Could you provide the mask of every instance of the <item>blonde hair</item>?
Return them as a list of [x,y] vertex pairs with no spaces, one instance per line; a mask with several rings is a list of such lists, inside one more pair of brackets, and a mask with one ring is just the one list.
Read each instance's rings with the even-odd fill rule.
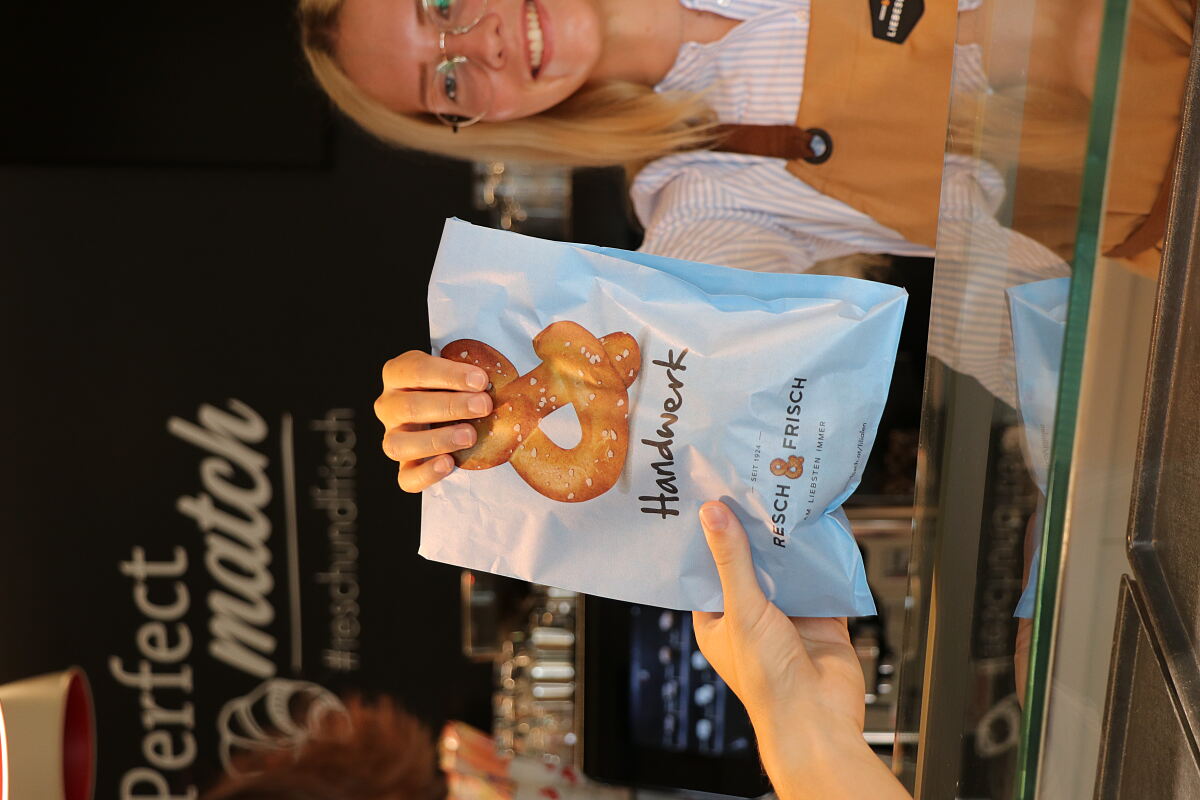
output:
[[337,62],[337,24],[344,0],[299,0],[298,9],[303,49],[316,80],[340,110],[373,135],[391,144],[464,160],[546,162],[578,167],[639,165],[672,152],[709,147],[715,143],[717,119],[699,95],[692,93],[658,93],[651,88],[627,82],[614,82],[585,86],[565,101],[535,116],[506,122],[488,122],[462,128],[456,134],[431,116],[402,114],[391,110],[365,93],[345,73]]

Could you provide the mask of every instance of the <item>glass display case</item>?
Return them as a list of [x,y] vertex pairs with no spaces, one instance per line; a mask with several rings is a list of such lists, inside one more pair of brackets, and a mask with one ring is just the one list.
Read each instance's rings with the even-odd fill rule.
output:
[[[1186,264],[1195,260],[1196,146],[1186,117],[1194,112],[1195,78],[1188,82],[1196,4],[1171,0],[1018,0],[1012,3],[961,3],[936,257],[905,635],[899,661],[896,769],[916,798],[1092,798],[1122,692],[1114,658],[1114,630],[1150,592],[1122,588],[1123,575],[1132,572],[1126,542],[1149,534],[1129,526],[1139,449],[1164,433],[1143,417],[1152,340],[1179,349],[1180,314],[1164,323],[1163,312],[1182,299]],[[1173,694],[1185,753],[1197,756],[1186,657],[1170,676],[1180,684]],[[1182,632],[1164,656],[1197,641]],[[1192,630],[1167,618],[1160,629]],[[1155,350],[1167,367],[1179,360]],[[1185,560],[1194,547],[1171,553]],[[1174,403],[1196,404],[1175,392]],[[1177,296],[1166,294],[1168,273]]]

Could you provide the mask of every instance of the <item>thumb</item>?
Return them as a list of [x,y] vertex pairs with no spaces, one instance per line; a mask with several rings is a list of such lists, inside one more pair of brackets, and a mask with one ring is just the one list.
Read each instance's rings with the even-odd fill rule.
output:
[[750,626],[760,617],[768,602],[758,582],[753,563],[748,539],[742,526],[727,506],[719,502],[709,502],[702,506],[699,513],[703,530],[718,571],[723,592],[725,616],[737,625]]

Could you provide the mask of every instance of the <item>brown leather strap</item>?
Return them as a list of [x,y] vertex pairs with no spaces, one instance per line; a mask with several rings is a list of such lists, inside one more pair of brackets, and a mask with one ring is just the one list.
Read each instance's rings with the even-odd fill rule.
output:
[[1104,254],[1116,258],[1132,258],[1158,245],[1165,235],[1175,168],[1178,152],[1178,145],[1167,170],[1154,203],[1146,217],[1138,227],[1133,230],[1125,240]]
[[812,142],[814,129],[803,129],[790,125],[753,125],[730,124],[718,126],[719,143],[714,150],[779,158],[790,160],[803,159],[815,163],[817,159],[823,160],[828,154],[828,141],[821,153],[815,153]]

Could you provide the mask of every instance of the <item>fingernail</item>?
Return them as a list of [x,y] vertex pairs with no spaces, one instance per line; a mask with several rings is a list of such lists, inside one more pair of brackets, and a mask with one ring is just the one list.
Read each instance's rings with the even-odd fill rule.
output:
[[485,414],[488,409],[488,399],[481,395],[473,397],[468,400],[468,408],[471,413],[479,415]]
[[473,370],[467,374],[466,382],[469,387],[474,390],[480,391],[484,389],[488,382],[487,376],[484,372],[477,370]]
[[715,531],[721,531],[728,525],[729,519],[728,513],[723,506],[717,505],[707,505],[701,508],[700,513],[701,522],[707,529]]
[[434,462],[433,469],[436,474],[443,475],[447,475],[451,469],[451,459],[447,457],[440,457]]
[[453,431],[452,437],[453,443],[459,447],[465,447],[471,444],[474,438],[474,431],[470,428],[458,428]]

